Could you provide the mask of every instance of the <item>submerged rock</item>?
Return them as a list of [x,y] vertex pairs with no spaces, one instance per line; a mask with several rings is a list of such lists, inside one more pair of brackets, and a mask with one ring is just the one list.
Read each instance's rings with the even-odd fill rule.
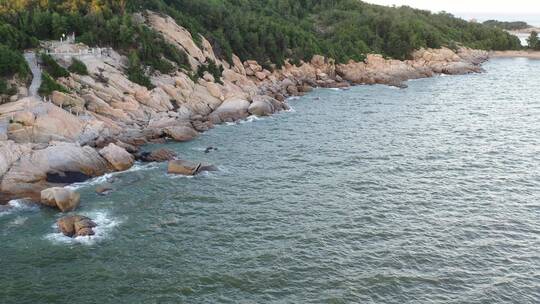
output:
[[192,163],[188,161],[180,160],[172,160],[174,161],[169,161],[168,166],[168,173],[171,174],[177,174],[189,176],[192,176],[197,174],[201,164]]
[[84,216],[76,215],[72,215],[68,216],[62,218],[57,221],[57,225],[60,231],[65,235],[69,237],[88,236],[94,235],[96,233],[92,230],[98,225],[89,218]]
[[205,153],[210,153],[212,151],[218,151],[218,148],[212,147],[208,147],[205,149]]
[[41,198],[40,200],[41,204],[49,206],[54,208],[58,208],[60,211],[65,212],[71,211],[75,209],[79,206],[80,200],[80,195],[72,190],[64,188],[58,187],[54,187],[41,191]]
[[113,189],[112,185],[108,184],[104,184],[96,187],[95,192],[100,195],[106,195],[113,191]]
[[173,160],[168,163],[168,174],[176,174],[189,176],[193,176],[205,171],[217,171],[218,168],[214,166],[209,164],[197,163],[193,163],[188,161],[182,160]]

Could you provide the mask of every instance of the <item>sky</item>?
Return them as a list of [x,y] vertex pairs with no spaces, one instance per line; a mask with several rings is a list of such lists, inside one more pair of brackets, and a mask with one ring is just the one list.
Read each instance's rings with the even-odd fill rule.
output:
[[468,16],[472,14],[484,15],[540,15],[540,0],[363,0],[367,2],[384,5],[407,5],[412,7],[430,10],[435,12],[446,11],[458,15]]

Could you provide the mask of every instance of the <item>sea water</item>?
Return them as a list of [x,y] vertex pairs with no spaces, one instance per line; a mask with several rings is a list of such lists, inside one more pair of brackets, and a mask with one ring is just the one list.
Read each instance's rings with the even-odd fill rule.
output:
[[[407,90],[378,85],[352,87],[349,91],[320,89],[290,102],[293,110],[264,118],[251,118],[238,124],[220,125],[191,142],[156,145],[145,149],[164,147],[175,150],[182,159],[210,162],[221,170],[191,178],[179,178],[166,174],[166,164],[137,165],[135,169],[76,185],[82,199],[77,214],[87,215],[97,222],[96,236],[70,239],[58,233],[55,223],[62,215],[56,211],[13,202],[10,210],[0,212],[0,303],[420,303],[540,303],[540,90],[540,62],[523,59],[494,59],[485,65],[486,73],[409,81]],[[95,193],[96,186],[108,180],[115,190],[105,197]],[[205,155],[208,145],[219,149]]]

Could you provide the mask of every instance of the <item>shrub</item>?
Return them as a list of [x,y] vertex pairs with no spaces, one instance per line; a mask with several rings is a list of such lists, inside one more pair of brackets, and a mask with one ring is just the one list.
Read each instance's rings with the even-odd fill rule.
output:
[[0,79],[0,95],[6,94],[8,89],[8,87],[7,83],[4,79]]
[[43,72],[42,79],[42,83],[38,91],[38,93],[42,96],[49,96],[51,95],[53,91],[58,91],[66,93],[68,92],[68,89],[63,86],[55,81],[47,72]]
[[68,68],[69,71],[76,74],[83,75],[88,75],[88,71],[86,65],[81,61],[73,57],[71,65]]
[[18,74],[22,78],[26,78],[29,74],[29,68],[23,56],[19,53],[10,49],[6,46],[0,44],[0,76],[9,77],[13,76],[14,74]]
[[146,87],[149,89],[153,89],[154,87],[151,82],[149,78],[145,73],[141,66],[140,60],[136,52],[132,51],[129,56],[129,63],[127,72],[129,80],[138,84]]
[[69,76],[69,72],[64,68],[57,63],[52,56],[51,56],[47,54],[41,54],[41,59],[47,73],[55,79],[62,77],[67,77]]
[[198,79],[203,77],[205,72],[207,72],[211,74],[214,78],[216,82],[222,84],[221,78],[224,70],[222,66],[220,64],[219,66],[212,60],[208,60],[210,61],[206,64],[199,66],[199,67],[196,74],[192,77],[195,82]]

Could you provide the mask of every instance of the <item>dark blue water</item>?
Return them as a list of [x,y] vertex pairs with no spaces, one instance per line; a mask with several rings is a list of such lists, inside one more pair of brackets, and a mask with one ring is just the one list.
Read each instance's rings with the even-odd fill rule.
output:
[[[91,216],[100,224],[97,237],[72,240],[57,234],[53,224],[61,215],[47,209],[18,207],[0,216],[0,303],[401,303],[540,303],[540,73],[540,62],[521,59],[497,59],[485,64],[486,74],[432,78],[409,82],[409,88],[402,90],[384,86],[359,86],[347,91],[319,90],[290,103],[295,111],[235,125],[220,126],[190,143],[165,145],[189,160],[214,162],[222,171],[193,178],[168,177],[165,164],[138,166],[134,170],[115,175],[114,192],[104,198],[93,191],[102,179],[80,186],[82,204],[79,213]],[[203,153],[207,146],[219,147],[217,152]]]

